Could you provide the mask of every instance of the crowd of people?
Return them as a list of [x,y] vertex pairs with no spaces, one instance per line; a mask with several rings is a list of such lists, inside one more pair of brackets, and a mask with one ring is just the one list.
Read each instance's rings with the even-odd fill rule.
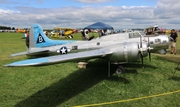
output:
[[[92,32],[90,30],[86,29],[82,29],[81,32],[82,36],[82,40],[90,40],[94,38],[94,36],[89,37],[89,32]],[[111,31],[107,29],[101,29],[97,31],[99,37],[106,36],[104,35],[112,34],[112,31]],[[113,33],[114,33],[114,32],[113,31]]]

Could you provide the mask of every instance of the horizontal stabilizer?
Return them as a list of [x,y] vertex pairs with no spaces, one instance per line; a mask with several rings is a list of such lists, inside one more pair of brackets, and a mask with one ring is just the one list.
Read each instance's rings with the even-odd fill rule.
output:
[[99,57],[103,57],[107,55],[108,55],[113,53],[106,49],[96,49],[98,50],[94,50],[82,52],[69,54],[60,55],[47,57],[40,58],[34,59],[30,59],[22,61],[15,62],[10,64],[4,65],[5,66],[12,66],[10,67],[17,66],[29,66],[44,65],[52,64],[57,63],[70,61],[84,59],[95,58]]
[[50,50],[40,50],[42,49],[39,50],[29,51],[17,53],[15,54],[11,54],[12,57],[23,55],[36,55],[42,53],[48,52]]
[[12,57],[24,55],[27,55],[28,54],[27,50],[26,52],[22,52],[14,54],[11,54]]

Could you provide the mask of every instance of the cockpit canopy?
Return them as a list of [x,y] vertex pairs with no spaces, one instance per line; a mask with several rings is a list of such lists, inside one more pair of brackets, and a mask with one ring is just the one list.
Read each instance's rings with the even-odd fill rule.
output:
[[140,38],[140,36],[145,36],[145,33],[143,32],[129,32],[129,38]]

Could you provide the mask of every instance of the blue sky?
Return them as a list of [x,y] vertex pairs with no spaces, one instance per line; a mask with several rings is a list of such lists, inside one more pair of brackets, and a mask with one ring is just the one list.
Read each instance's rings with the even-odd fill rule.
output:
[[[50,0],[52,1],[45,2],[44,1],[42,5],[35,5],[35,7],[39,7],[40,6],[42,8],[56,8],[60,7],[73,6],[79,7],[88,5],[93,6],[105,6],[109,5],[116,6],[139,6],[143,5],[148,6],[153,6],[155,5],[157,1],[155,0],[137,0],[134,2],[131,1],[133,0],[114,0],[106,2],[101,2],[97,4],[96,2],[92,3],[94,2],[89,3],[79,2],[72,0]],[[50,4],[52,5],[49,5]]]
[[44,28],[50,28],[59,26],[66,27],[84,27],[90,24],[94,23],[98,21],[104,22],[116,28],[141,28],[151,26],[157,24],[160,26],[167,28],[179,28],[180,19],[178,17],[180,14],[179,10],[180,8],[180,0],[26,0],[28,1],[22,0],[0,0],[0,25],[20,27],[29,27],[35,23],[40,24]]
[[[28,1],[22,0],[17,0],[19,1],[13,0],[1,0],[0,2],[2,2],[0,6],[3,9],[11,9],[15,10],[16,7],[21,6],[27,6],[39,8],[55,8],[71,6],[79,7],[86,6],[109,6],[107,5],[116,6],[155,6],[157,2],[157,0],[133,0],[135,1],[131,0],[104,0],[104,1],[108,1],[106,2],[104,2],[102,1],[101,3],[100,0],[98,1],[100,2],[95,2],[88,3],[76,0],[26,0]],[[95,1],[97,0],[88,0],[90,1]],[[85,0],[87,1],[89,1],[87,0]]]

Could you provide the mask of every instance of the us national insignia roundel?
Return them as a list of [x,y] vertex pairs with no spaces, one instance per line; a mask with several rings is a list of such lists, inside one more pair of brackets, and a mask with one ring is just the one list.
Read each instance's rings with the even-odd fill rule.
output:
[[67,47],[64,46],[60,48],[60,53],[63,54],[67,54],[68,50]]

